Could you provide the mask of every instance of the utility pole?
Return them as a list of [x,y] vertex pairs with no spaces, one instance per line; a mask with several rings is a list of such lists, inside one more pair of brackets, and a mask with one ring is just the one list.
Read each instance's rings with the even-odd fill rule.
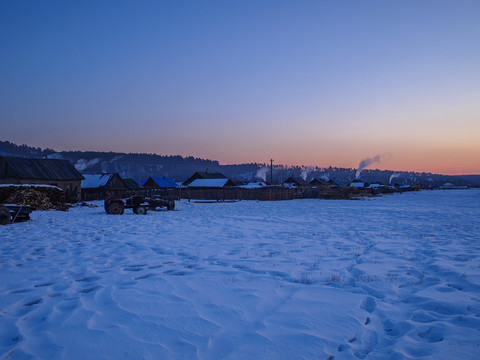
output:
[[273,159],[270,159],[271,164],[270,168],[271,166],[270,172],[271,172],[270,176],[271,180],[270,184],[271,183],[272,186],[273,184]]

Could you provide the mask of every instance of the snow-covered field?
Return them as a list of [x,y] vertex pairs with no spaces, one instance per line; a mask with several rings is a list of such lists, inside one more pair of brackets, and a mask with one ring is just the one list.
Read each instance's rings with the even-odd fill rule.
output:
[[65,212],[34,212],[30,222],[0,227],[0,357],[11,359],[360,359],[480,359],[480,190],[452,190],[416,192],[358,201],[300,200],[276,202],[247,201],[219,204],[177,202],[177,211],[149,212],[146,216],[134,215],[130,209],[122,216],[106,215],[102,206],[95,208],[81,207]]

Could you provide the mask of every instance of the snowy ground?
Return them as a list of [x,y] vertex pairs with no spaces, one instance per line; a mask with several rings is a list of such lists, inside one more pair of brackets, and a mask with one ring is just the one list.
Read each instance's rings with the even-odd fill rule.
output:
[[299,200],[276,202],[245,201],[221,204],[177,203],[177,211],[150,212],[145,216],[135,215],[129,210],[122,216],[107,215],[102,208],[74,208],[67,212],[34,212],[30,222],[0,227],[0,357],[11,359],[275,359],[397,359],[420,358],[443,359],[480,359],[480,190],[451,190],[414,192],[358,201]]

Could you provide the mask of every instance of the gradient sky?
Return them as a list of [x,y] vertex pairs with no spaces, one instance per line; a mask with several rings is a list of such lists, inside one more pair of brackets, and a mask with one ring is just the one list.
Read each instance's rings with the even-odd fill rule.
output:
[[480,173],[480,0],[416,1],[261,1],[119,1],[5,1],[0,1],[0,140],[62,150],[91,150],[190,155],[218,160],[223,164],[246,162],[267,162],[271,157],[279,164],[356,167],[361,159],[383,154],[383,161],[372,168],[452,174]]

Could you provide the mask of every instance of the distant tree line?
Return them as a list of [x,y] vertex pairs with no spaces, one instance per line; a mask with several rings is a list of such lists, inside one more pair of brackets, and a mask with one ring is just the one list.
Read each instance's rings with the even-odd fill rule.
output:
[[55,150],[47,148],[42,150],[40,147],[31,147],[27,145],[23,144],[21,145],[17,145],[8,141],[0,141],[0,153],[7,155],[13,155],[25,157],[38,158],[42,158],[47,156],[55,152]]

